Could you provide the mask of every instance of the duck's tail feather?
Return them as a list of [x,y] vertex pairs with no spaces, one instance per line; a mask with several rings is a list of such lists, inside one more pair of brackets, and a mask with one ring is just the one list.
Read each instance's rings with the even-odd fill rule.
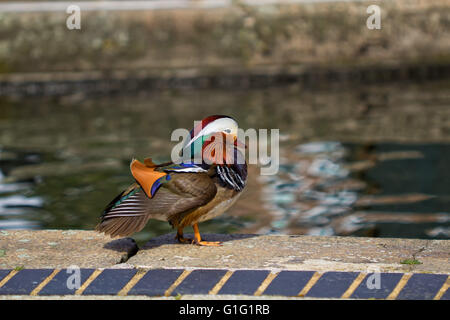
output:
[[147,222],[147,218],[144,216],[136,216],[132,217],[119,217],[108,219],[102,220],[96,227],[97,232],[102,232],[113,237],[118,237],[116,236],[124,237],[129,236],[137,232],[141,231]]
[[122,236],[128,236],[136,232],[139,232],[145,225],[148,219],[146,200],[146,196],[138,184],[134,184],[120,194],[109,203],[101,215],[101,222],[96,227],[97,231],[110,235],[111,237]]

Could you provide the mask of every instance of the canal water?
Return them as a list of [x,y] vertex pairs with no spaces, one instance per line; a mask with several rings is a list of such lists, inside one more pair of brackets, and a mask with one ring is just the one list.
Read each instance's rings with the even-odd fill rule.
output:
[[[450,95],[448,81],[417,84],[394,84],[375,86],[334,87],[314,89],[295,86],[245,90],[171,90],[156,92],[138,92],[132,95],[88,96],[81,94],[55,98],[38,98],[0,97],[0,229],[94,229],[105,205],[132,182],[128,166],[131,159],[151,156],[156,162],[168,160],[174,143],[169,140],[172,130],[179,128],[191,128],[194,121],[211,114],[232,115],[243,129],[280,129],[280,169],[276,175],[262,176],[258,165],[250,165],[248,186],[238,203],[224,215],[200,225],[200,230],[205,233],[248,232],[266,234],[296,234],[450,239]],[[140,242],[172,230],[168,223],[150,220],[146,228],[134,237]]]

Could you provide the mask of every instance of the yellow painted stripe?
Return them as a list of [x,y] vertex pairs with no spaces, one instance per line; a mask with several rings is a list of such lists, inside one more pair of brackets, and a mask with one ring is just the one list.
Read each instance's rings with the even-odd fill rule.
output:
[[438,292],[434,298],[434,300],[440,300],[445,293],[447,291],[450,286],[450,276],[448,276],[446,281]]
[[101,274],[103,270],[101,269],[96,269],[85,282],[81,286],[77,291],[76,289],[75,295],[81,295],[88,286]]
[[278,274],[278,272],[276,273],[269,273],[265,280],[264,280],[255,292],[254,295],[256,296],[260,296]]
[[139,269],[135,275],[133,277],[117,294],[117,295],[122,296],[126,296],[128,293],[134,286],[148,271],[148,270],[143,269]]
[[188,270],[184,270],[183,272],[177,279],[166,291],[164,295],[165,296],[170,296],[173,290],[192,272]]
[[366,276],[368,274],[364,273],[359,273],[359,274],[349,287],[344,293],[341,298],[346,299],[348,299],[360,284]]
[[398,295],[407,283],[411,277],[413,275],[411,274],[404,274],[397,285],[389,295],[386,299],[389,300],[395,300]]
[[10,280],[13,276],[19,272],[19,270],[12,270],[7,276],[0,281],[0,288]]
[[304,297],[308,292],[315,284],[319,279],[322,275],[321,273],[317,272],[315,272],[311,278],[305,286],[300,292],[297,296],[302,297]]
[[30,296],[35,296],[41,291],[43,287],[55,277],[58,272],[60,272],[60,269],[54,269],[52,273],[41,282],[30,294]]
[[228,280],[232,275],[233,273],[234,272],[230,270],[225,273],[225,274],[219,281],[209,292],[209,294],[214,294],[214,295],[218,293],[223,286]]

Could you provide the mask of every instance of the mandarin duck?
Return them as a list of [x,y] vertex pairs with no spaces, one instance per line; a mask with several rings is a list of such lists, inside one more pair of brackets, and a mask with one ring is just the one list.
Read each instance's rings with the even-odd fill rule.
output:
[[[237,139],[238,125],[234,119],[228,116],[208,116],[197,124],[190,132],[190,140],[186,139],[183,150],[187,156],[183,156],[183,161],[179,161],[156,164],[149,157],[142,163],[134,158],[130,165],[131,172],[135,182],[110,202],[106,207],[101,216],[101,221],[95,229],[112,237],[121,236],[129,236],[143,229],[149,219],[168,221],[172,227],[177,229],[176,238],[180,243],[192,243],[203,246],[218,246],[221,242],[210,242],[202,240],[197,223],[219,216],[235,203],[245,187],[247,178],[247,165],[245,159],[245,146]],[[194,231],[194,239],[183,238],[183,229],[188,226],[192,226]],[[200,161],[194,161],[197,157],[201,151]]]

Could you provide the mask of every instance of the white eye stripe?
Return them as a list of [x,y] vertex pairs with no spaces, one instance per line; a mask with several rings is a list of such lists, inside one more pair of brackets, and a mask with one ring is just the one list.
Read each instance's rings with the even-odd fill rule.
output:
[[234,119],[226,117],[227,118],[222,118],[218,119],[207,125],[198,132],[194,132],[195,136],[190,139],[192,140],[185,142],[188,143],[182,147],[185,148],[189,146],[194,141],[201,136],[205,136],[207,135],[215,132],[219,132],[230,129],[230,133],[233,132],[233,128],[236,133],[238,129],[238,125],[237,123]]

